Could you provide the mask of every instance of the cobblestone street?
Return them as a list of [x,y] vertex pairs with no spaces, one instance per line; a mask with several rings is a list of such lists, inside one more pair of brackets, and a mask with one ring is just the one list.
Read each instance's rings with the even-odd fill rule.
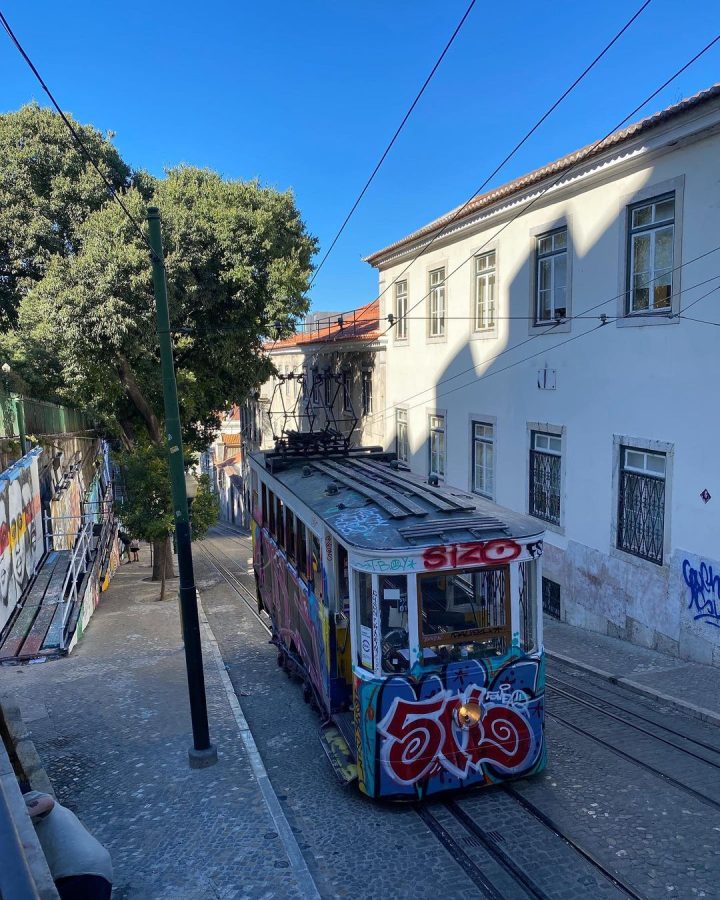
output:
[[[551,762],[545,774],[516,784],[514,792],[494,789],[467,795],[452,803],[428,803],[423,816],[410,806],[373,803],[338,782],[317,741],[319,719],[302,700],[302,687],[279,670],[269,636],[213,561],[219,561],[248,585],[249,540],[223,527],[195,548],[196,576],[204,611],[281,808],[311,878],[322,897],[483,897],[479,878],[487,877],[504,898],[527,897],[522,877],[544,896],[555,898],[627,896],[622,885],[640,897],[712,897],[720,871],[720,792],[717,788],[719,729],[591,674],[555,661],[548,665],[547,734]],[[309,894],[264,801],[205,636],[206,670],[212,739],[217,743],[221,762],[210,770],[188,770],[189,724],[176,602],[156,603],[157,586],[141,581],[145,568],[122,566],[76,653],[54,663],[0,669],[0,692],[15,694],[58,794],[111,850],[116,870],[116,898],[294,897]],[[488,841],[512,861],[503,867],[487,849]],[[614,886],[601,867],[622,883]]]

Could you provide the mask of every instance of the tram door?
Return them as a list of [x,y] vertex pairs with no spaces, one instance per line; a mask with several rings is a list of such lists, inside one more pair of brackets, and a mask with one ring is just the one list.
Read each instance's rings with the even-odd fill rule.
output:
[[350,630],[350,573],[347,549],[341,544],[333,541],[334,546],[335,574],[335,583],[337,588],[335,612],[335,627],[337,668],[338,676],[342,678],[350,689],[352,688],[352,660]]

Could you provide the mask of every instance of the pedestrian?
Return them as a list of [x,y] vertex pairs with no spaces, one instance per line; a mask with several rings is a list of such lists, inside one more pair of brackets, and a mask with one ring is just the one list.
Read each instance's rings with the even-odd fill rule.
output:
[[127,563],[131,563],[130,548],[131,540],[128,534],[121,530],[117,533],[122,546],[120,557],[120,561],[122,562],[123,555],[127,557]]
[[139,561],[139,552],[140,546],[138,538],[132,538],[130,545],[130,550],[132,553],[133,561]]
[[27,811],[31,818],[61,900],[107,900],[111,897],[113,873],[111,857],[106,848],[89,833],[74,813],[62,806],[49,794],[31,790],[24,795]]

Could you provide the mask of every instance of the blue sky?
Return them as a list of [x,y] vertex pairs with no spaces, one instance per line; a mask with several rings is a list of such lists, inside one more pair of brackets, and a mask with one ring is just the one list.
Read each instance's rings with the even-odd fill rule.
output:
[[[128,0],[121,4],[92,0],[70,2],[6,0],[2,11],[63,107],[85,123],[116,132],[115,143],[128,164],[157,174],[180,161],[214,168],[230,178],[255,178],[281,189],[292,188],[309,230],[320,238],[322,255],[470,0],[361,0],[281,0],[259,3]],[[346,310],[374,299],[377,274],[360,259],[467,199],[514,144],[638,8],[642,0],[546,4],[518,0],[514,4],[478,2],[380,172],[316,280],[311,293],[314,309]],[[492,183],[497,185],[603,135],[719,31],[716,0],[654,0],[629,31]],[[7,38],[0,32],[0,111],[10,111],[32,99],[45,103],[43,92]],[[720,80],[720,43],[660,95],[646,111],[654,111]]]

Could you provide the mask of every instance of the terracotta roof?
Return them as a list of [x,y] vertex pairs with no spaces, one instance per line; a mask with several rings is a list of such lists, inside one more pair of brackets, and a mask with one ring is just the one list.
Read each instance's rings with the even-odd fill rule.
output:
[[238,447],[242,446],[242,436],[238,431],[233,433],[222,433],[221,436],[223,444],[227,447]]
[[594,157],[613,147],[663,124],[684,113],[720,97],[720,82],[711,87],[647,117],[610,135],[601,141],[593,143],[488,192],[476,196],[468,203],[457,207],[430,223],[365,258],[372,265],[376,265],[382,256],[413,242],[419,238],[440,231],[453,221],[460,221],[478,211],[527,188],[553,175],[558,175],[581,162]]
[[299,332],[289,338],[266,345],[265,349],[269,350],[285,349],[293,347],[302,347],[319,343],[349,341],[372,341],[377,339],[381,333],[379,323],[379,299],[375,299],[370,303],[358,309],[338,317],[318,320],[310,332]]

